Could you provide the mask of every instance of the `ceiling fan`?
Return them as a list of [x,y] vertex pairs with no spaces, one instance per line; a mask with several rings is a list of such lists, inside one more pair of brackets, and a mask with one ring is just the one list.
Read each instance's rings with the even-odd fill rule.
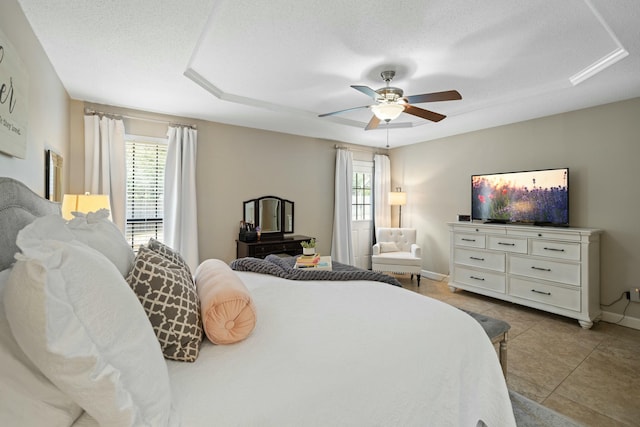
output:
[[384,71],[380,73],[382,78],[386,83],[386,87],[374,90],[367,86],[355,85],[351,85],[351,87],[373,98],[376,102],[375,104],[345,109],[329,113],[320,114],[319,117],[329,116],[360,109],[369,108],[375,113],[364,130],[371,130],[377,128],[381,121],[389,122],[397,118],[402,112],[435,122],[439,122],[447,116],[438,113],[417,107],[411,104],[440,101],[457,100],[463,99],[458,91],[454,90],[416,95],[403,97],[403,90],[399,88],[388,85],[395,76],[395,71]]

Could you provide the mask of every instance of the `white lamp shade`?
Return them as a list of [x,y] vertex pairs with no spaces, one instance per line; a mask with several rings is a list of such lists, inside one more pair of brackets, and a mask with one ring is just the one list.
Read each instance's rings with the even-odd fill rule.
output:
[[394,192],[390,192],[389,195],[389,204],[393,206],[402,206],[406,205],[407,200],[407,196],[406,192],[398,191]]
[[371,107],[374,114],[377,118],[384,121],[388,121],[396,119],[404,110],[405,108],[403,105],[395,103],[384,103],[380,104],[377,104]]
[[[71,212],[78,212],[85,213],[94,212],[100,209],[104,209],[111,210],[109,196],[105,195],[79,194],[65,194],[63,198],[61,211],[63,218],[69,220],[74,218]],[[108,217],[111,218],[111,213]]]

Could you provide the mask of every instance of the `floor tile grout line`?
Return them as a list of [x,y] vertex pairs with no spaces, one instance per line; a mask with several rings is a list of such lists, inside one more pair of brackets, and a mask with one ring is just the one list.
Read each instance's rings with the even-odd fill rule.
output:
[[[563,378],[563,379],[549,394],[544,400],[542,403],[546,402],[546,400],[562,386],[567,380],[579,367],[583,365],[587,358],[594,352],[597,347],[596,345],[580,362]],[[573,401],[579,404],[579,402],[576,402],[572,399],[568,399]],[[565,397],[566,399],[566,396],[562,396]]]

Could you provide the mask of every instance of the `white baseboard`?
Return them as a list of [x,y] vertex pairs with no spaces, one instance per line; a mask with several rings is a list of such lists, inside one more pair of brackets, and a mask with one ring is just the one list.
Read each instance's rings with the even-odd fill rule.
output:
[[640,330],[640,318],[630,317],[631,316],[626,316],[621,320],[622,315],[618,313],[615,313],[603,311],[602,314],[602,320],[609,323],[614,323],[623,326],[635,329]]
[[438,273],[425,270],[421,270],[421,277],[423,277],[436,281],[442,281],[448,278],[448,275],[446,275]]

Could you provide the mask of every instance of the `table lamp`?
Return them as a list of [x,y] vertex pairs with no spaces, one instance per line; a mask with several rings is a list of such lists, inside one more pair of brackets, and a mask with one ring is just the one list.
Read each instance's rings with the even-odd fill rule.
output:
[[[64,219],[69,220],[74,218],[72,212],[79,212],[83,213],[94,212],[103,208],[111,211],[109,195],[101,194],[98,195],[86,193],[84,194],[65,194],[63,197],[61,212]],[[111,212],[109,215],[109,219],[111,219]]]

